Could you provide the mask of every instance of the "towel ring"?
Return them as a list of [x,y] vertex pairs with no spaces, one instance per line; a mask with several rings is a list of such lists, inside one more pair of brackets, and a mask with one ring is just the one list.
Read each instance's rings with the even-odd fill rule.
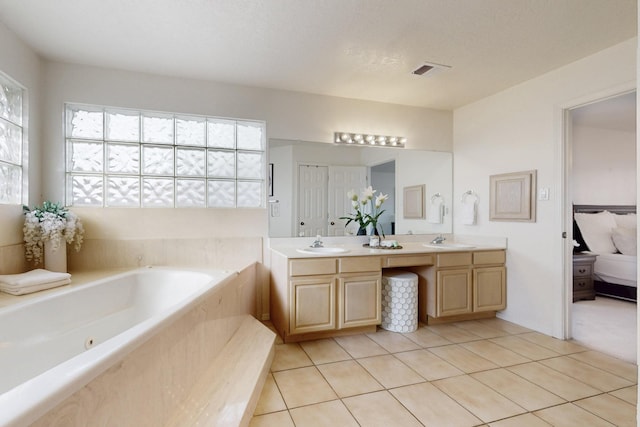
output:
[[470,190],[468,190],[462,194],[461,201],[464,203],[467,197],[471,196],[474,197],[478,202],[479,198],[478,196],[474,191]]
[[431,196],[431,203],[433,203],[437,198],[443,199],[443,196],[438,192]]

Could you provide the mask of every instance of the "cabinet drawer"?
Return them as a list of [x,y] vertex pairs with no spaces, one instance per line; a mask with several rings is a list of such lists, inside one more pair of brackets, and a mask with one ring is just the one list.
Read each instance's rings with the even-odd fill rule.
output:
[[574,279],[573,284],[573,291],[577,291],[592,290],[594,289],[593,282],[594,281],[590,278],[581,278],[577,279]]
[[436,266],[439,267],[469,266],[472,262],[472,256],[471,252],[463,252],[459,253],[453,253],[437,254],[437,261]]
[[338,259],[338,269],[340,273],[365,272],[373,272],[381,270],[381,258],[374,256],[367,256],[365,257],[344,257]]
[[390,256],[383,260],[382,267],[399,267],[412,266],[429,265],[433,265],[434,263],[433,255],[418,255],[396,256]]
[[473,265],[492,264],[504,264],[506,260],[506,256],[505,251],[501,250],[496,251],[491,251],[473,252]]
[[337,263],[336,258],[320,258],[316,259],[295,259],[290,261],[290,276],[318,275],[327,274],[335,274],[337,271]]
[[574,264],[573,267],[573,276],[576,277],[591,277],[592,275],[592,265],[590,264]]

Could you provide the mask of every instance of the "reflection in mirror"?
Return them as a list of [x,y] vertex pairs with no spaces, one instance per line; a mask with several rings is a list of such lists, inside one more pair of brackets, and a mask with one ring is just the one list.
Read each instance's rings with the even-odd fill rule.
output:
[[[269,198],[269,237],[322,236],[355,235],[358,231],[355,222],[345,227],[346,221],[339,218],[354,212],[346,192],[353,190],[359,194],[370,184],[379,193],[388,194],[389,198],[382,206],[385,211],[379,221],[385,235],[452,233],[452,153],[376,147],[348,146],[338,146],[326,143],[270,139],[269,144],[269,162],[273,164],[272,188],[274,193]],[[403,187],[425,184],[424,218],[405,218],[403,211]],[[441,216],[434,214],[436,208],[445,213]],[[441,197],[434,197],[438,192]]]

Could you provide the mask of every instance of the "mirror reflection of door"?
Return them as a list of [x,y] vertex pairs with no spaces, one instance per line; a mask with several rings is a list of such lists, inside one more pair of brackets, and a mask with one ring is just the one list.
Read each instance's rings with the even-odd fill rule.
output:
[[359,194],[367,185],[367,168],[363,166],[329,166],[328,189],[328,231],[326,235],[331,236],[343,236],[347,234],[357,235],[358,225],[352,222],[347,230],[345,228],[346,221],[339,218],[354,212],[351,202],[348,198],[347,193],[352,190]]
[[363,166],[335,166],[299,165],[298,176],[298,218],[296,234],[300,237],[311,237],[316,235],[329,236],[340,236],[357,233],[357,225],[353,222],[346,231],[345,226],[346,221],[339,218],[353,212],[352,206],[347,196],[348,192],[352,190],[359,194],[367,185],[367,168]]
[[306,165],[299,165],[298,176],[298,207],[297,236],[302,237],[309,237],[319,235],[326,236],[327,224],[327,196],[328,166]]
[[396,198],[395,193],[396,181],[395,177],[396,175],[395,160],[377,165],[371,167],[371,184],[376,191],[376,196],[381,193],[389,196],[382,206],[384,212],[379,219],[379,227],[385,235],[391,235],[395,234],[395,208]]

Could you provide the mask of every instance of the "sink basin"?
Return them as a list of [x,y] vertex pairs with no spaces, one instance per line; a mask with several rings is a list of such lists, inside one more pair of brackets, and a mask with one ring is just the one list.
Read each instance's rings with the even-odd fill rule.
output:
[[457,243],[444,243],[438,244],[427,243],[423,244],[423,246],[431,248],[444,249],[467,249],[474,248],[475,246],[467,244]]
[[338,247],[308,247],[306,248],[297,249],[297,251],[302,253],[321,254],[334,254],[345,253],[350,250]]

